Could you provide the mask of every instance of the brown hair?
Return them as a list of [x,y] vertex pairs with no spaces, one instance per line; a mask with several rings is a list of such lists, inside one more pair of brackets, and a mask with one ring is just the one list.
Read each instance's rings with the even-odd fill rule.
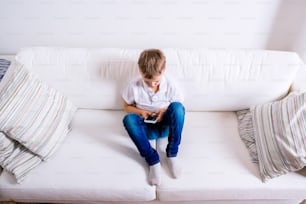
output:
[[154,76],[162,74],[165,68],[166,60],[165,56],[164,56],[163,52],[158,49],[148,49],[143,51],[142,52],[138,60],[138,65],[141,72],[144,76],[144,77],[148,79],[152,79]]

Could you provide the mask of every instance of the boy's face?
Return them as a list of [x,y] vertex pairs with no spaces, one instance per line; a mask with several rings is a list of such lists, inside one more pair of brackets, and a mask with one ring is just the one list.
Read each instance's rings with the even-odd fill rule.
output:
[[162,76],[162,74],[158,75],[153,76],[151,79],[149,79],[145,78],[142,74],[142,77],[144,81],[150,88],[154,88],[158,86],[159,86]]

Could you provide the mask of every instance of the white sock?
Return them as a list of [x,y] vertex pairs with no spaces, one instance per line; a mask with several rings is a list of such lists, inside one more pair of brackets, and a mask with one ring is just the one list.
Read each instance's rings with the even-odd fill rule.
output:
[[157,186],[161,184],[161,167],[160,163],[158,163],[149,167],[149,181],[151,185],[157,185]]
[[174,178],[179,178],[181,176],[182,170],[181,166],[179,164],[179,159],[178,161],[177,157],[167,157],[167,161],[168,167]]

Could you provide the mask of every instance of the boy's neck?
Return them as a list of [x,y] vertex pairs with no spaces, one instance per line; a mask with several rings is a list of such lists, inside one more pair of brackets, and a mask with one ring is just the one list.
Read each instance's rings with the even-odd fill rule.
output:
[[153,87],[149,87],[154,93],[158,92],[159,88],[160,85]]

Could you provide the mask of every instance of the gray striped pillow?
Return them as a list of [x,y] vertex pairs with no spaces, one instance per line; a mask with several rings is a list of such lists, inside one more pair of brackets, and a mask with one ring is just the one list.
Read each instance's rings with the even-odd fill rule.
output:
[[252,116],[259,164],[260,174],[263,181],[294,171],[300,170],[302,168],[306,165],[306,100],[306,93],[299,94],[293,93],[282,100],[261,105],[258,105],[251,109]]
[[263,181],[285,174],[292,171],[296,171],[304,167],[306,162],[305,144],[306,136],[306,127],[305,120],[306,114],[305,99],[306,101],[305,93],[299,95],[294,92],[287,97],[280,101],[265,104],[256,106],[250,111],[249,109],[245,110],[237,111],[239,133],[242,140],[248,149],[253,162],[259,163],[261,177]]
[[[0,130],[8,137],[19,144],[10,152],[20,156],[15,158],[8,156],[6,162],[2,162],[1,166],[15,175],[18,180],[25,176],[26,172],[38,163],[39,159],[44,160],[48,159],[56,150],[66,136],[69,130],[69,125],[77,108],[64,96],[56,90],[50,87],[36,76],[21,65],[11,66],[0,85]],[[16,168],[20,170],[13,172],[11,171]],[[28,167],[29,164],[33,166]]]
[[0,59],[0,81],[1,81],[8,69],[11,63],[9,60],[4,59]]
[[33,169],[41,163],[41,158],[36,155],[17,142],[9,138],[2,132],[0,132],[0,165],[6,169],[6,170],[14,175],[18,183],[21,183],[24,179],[30,172]]
[[246,110],[241,110],[236,112],[238,119],[238,128],[240,136],[240,137],[246,146],[248,150],[251,157],[252,162],[254,163],[258,163],[258,157],[257,152],[255,139],[255,135],[252,116],[250,109],[244,109]]

